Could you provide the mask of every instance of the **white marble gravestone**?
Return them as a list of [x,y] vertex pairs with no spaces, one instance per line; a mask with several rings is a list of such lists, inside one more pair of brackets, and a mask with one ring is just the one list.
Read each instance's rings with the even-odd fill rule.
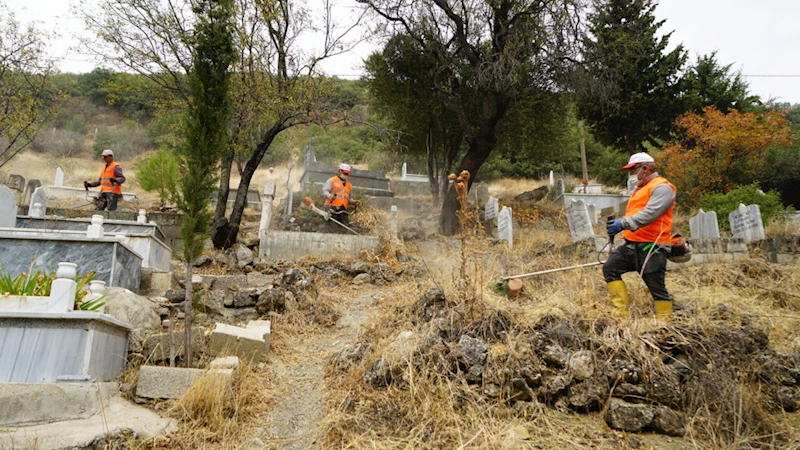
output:
[[594,236],[594,232],[591,220],[587,206],[582,200],[573,200],[566,206],[566,213],[573,242],[577,242],[592,236]]
[[32,216],[31,212],[33,207],[37,203],[41,205],[41,209],[43,213],[46,211],[47,205],[46,197],[45,195],[44,188],[38,186],[33,192],[30,202],[28,210],[28,215]]
[[755,204],[747,206],[740,204],[737,210],[730,213],[729,218],[732,233],[734,238],[743,238],[746,242],[750,242],[765,239],[765,234],[759,205]]
[[40,203],[36,203],[30,207],[29,210],[29,217],[34,218],[43,218],[44,216],[44,212]]
[[565,191],[565,187],[564,180],[560,178],[559,178],[556,183],[556,192],[555,194],[556,198],[563,196]]
[[396,205],[392,205],[390,211],[390,233],[394,241],[398,238],[398,209]]
[[54,182],[53,183],[53,187],[63,187],[64,179],[64,174],[63,170],[59,167],[58,167],[55,172]]
[[16,226],[17,208],[16,200],[13,191],[4,185],[0,185],[0,227],[14,228]]
[[555,183],[554,180],[554,172],[551,170],[549,173],[549,186],[553,187]]
[[512,209],[508,207],[504,206],[497,215],[497,226],[498,238],[502,240],[506,240],[508,244],[508,248],[513,248],[513,232]]
[[404,162],[402,165],[401,170],[401,180],[405,180],[407,175],[407,163]]
[[587,208],[592,225],[597,223],[597,208],[595,204],[589,203],[588,205],[587,203]]
[[697,215],[689,219],[690,231],[690,236],[695,239],[714,238],[719,238],[720,236],[719,227],[716,212],[714,211],[706,212],[702,209],[699,209]]
[[489,197],[489,199],[485,205],[485,220],[495,219],[498,215],[499,205],[499,200],[493,197]]
[[276,184],[273,182],[267,182],[264,189],[262,203],[261,218],[259,228],[259,238],[261,238],[272,229],[272,206],[276,192]]

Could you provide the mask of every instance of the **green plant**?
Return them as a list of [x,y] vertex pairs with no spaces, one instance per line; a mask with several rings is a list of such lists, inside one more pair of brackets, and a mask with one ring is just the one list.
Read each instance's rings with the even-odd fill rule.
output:
[[75,310],[88,311],[96,311],[103,307],[106,304],[103,300],[105,299],[105,295],[89,301],[84,301],[87,294],[86,286],[97,277],[97,272],[91,271],[82,276],[77,275],[75,280],[77,284],[74,308]]
[[147,191],[157,191],[161,201],[175,201],[179,188],[180,170],[178,157],[171,151],[164,147],[160,147],[156,153],[150,156],[137,166],[137,175],[141,188]]
[[730,226],[727,218],[730,213],[737,209],[740,204],[748,205],[753,204],[759,205],[763,223],[766,227],[781,214],[787,210],[782,204],[780,198],[780,194],[776,191],[772,190],[765,193],[761,191],[758,183],[738,187],[725,194],[717,193],[711,193],[703,195],[698,206],[706,211],[715,211],[719,219],[719,224],[721,229],[729,230]]
[[[5,272],[0,273],[0,294],[7,296],[13,295],[18,296],[50,296],[53,281],[57,278],[54,269],[49,273],[43,271],[39,269],[34,269],[32,260],[31,267],[27,273],[22,273],[14,277]],[[105,296],[85,302],[84,299],[87,294],[86,287],[97,275],[95,271],[91,271],[82,276],[79,273],[75,280],[77,284],[74,306],[74,310],[91,311],[96,311],[106,304],[104,301]]]

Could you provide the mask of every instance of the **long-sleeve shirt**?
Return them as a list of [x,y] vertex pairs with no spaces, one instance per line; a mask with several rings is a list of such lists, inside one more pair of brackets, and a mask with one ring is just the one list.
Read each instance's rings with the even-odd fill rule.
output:
[[[120,165],[117,165],[114,170],[114,177],[116,180],[116,184],[123,184],[126,180]],[[88,186],[92,187],[96,187],[100,185],[102,181],[102,176],[95,181],[88,184]]]
[[[666,183],[662,183],[654,188],[645,208],[632,216],[620,219],[623,229],[634,231],[642,227],[651,223],[667,212],[672,205],[675,199],[675,193],[671,187]],[[658,172],[653,172],[651,179],[658,177]]]

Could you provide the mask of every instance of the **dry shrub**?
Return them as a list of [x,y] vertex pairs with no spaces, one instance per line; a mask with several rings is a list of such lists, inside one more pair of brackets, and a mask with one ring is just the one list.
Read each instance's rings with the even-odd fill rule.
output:
[[169,411],[171,415],[183,422],[177,432],[156,443],[162,448],[179,448],[186,449],[205,448],[207,443],[218,443],[229,449],[244,444],[252,432],[252,428],[259,424],[263,414],[269,410],[273,402],[271,384],[268,372],[241,364],[233,373],[232,379],[210,371],[201,376],[182,397],[174,402]]

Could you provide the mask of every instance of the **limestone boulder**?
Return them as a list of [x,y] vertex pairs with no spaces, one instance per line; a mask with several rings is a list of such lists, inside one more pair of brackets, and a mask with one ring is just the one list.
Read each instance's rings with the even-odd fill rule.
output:
[[685,429],[686,419],[684,415],[673,410],[665,406],[660,405],[654,409],[654,416],[650,427],[654,432],[671,436],[680,437],[684,436],[686,431]]
[[104,301],[106,302],[105,312],[121,321],[129,324],[134,329],[139,329],[153,331],[160,329],[161,325],[161,320],[157,311],[159,305],[145,297],[140,296],[127,289],[118,287],[111,287],[106,289],[106,297]]
[[654,411],[649,405],[637,404],[632,404],[616,398],[612,398],[606,416],[606,422],[611,428],[631,432],[637,432],[649,426],[653,422],[654,416]]

